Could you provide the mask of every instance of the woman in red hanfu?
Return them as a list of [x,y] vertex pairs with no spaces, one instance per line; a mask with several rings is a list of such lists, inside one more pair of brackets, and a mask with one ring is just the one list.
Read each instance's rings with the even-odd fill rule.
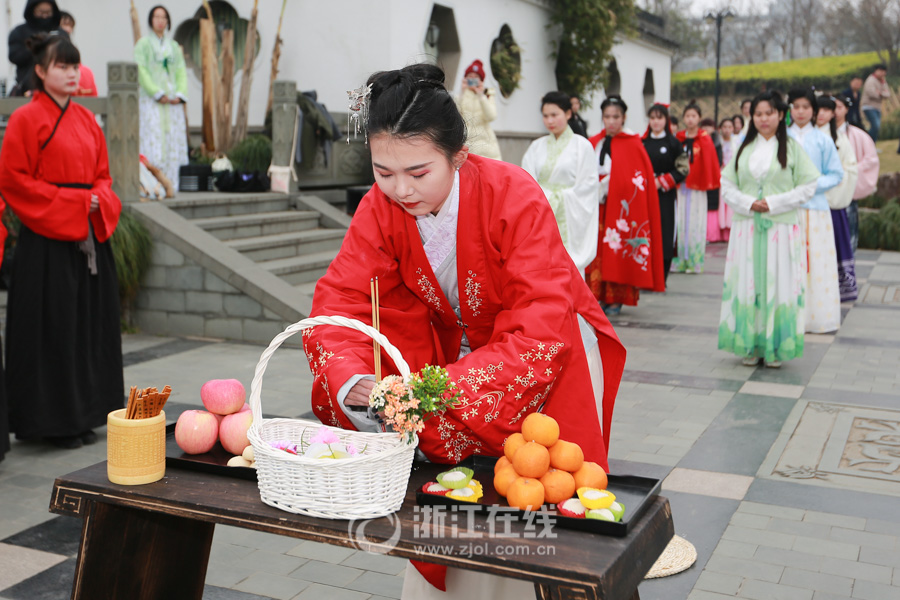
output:
[[111,188],[105,139],[92,113],[69,99],[78,88],[80,53],[64,36],[44,36],[30,40],[35,58],[34,73],[38,88],[30,103],[16,110],[9,120],[0,155],[0,193],[21,223],[11,275],[7,309],[6,372],[10,430],[20,439],[44,438],[63,448],[74,448],[97,440],[92,428],[105,424],[107,413],[123,405],[123,380],[117,275],[109,241],[118,221],[122,205]]
[[[0,461],[2,461],[6,452],[10,449],[8,425],[8,411],[5,390],[5,386],[3,382],[4,377],[2,356],[0,356]],[[7,233],[2,221],[0,220],[0,263],[2,265],[6,237]],[[1,220],[3,215],[5,204],[0,193],[0,218]],[[0,335],[0,344],[2,344],[2,335]]]
[[597,152],[600,166],[601,194],[605,199],[601,207],[597,258],[586,268],[586,278],[592,292],[602,305],[607,315],[618,315],[623,304],[637,306],[640,289],[665,292],[662,238],[659,203],[653,168],[640,136],[623,128],[628,107],[618,95],[610,95],[601,104],[604,130],[589,139]]
[[[525,416],[539,410],[556,418],[563,438],[581,444],[586,458],[606,467],[613,404],[626,358],[624,349],[568,255],[545,195],[531,176],[514,165],[467,154],[465,124],[444,86],[444,73],[433,65],[415,65],[371,76],[368,134],[376,183],[361,202],[338,255],[317,285],[311,315],[341,315],[371,323],[370,278],[379,277],[382,331],[416,372],[427,364],[444,366],[464,396],[461,404],[427,421],[418,446],[430,461],[454,464],[473,454],[500,456],[505,438],[518,431]],[[324,326],[305,331],[304,346],[315,378],[312,393],[313,411],[324,423],[357,430],[382,431],[376,415],[365,411],[374,382],[372,340],[343,328]],[[533,584],[418,563],[419,572],[408,568],[403,597],[427,598],[445,587],[450,595],[437,597],[502,598],[511,588],[521,600],[523,586],[533,598]]]

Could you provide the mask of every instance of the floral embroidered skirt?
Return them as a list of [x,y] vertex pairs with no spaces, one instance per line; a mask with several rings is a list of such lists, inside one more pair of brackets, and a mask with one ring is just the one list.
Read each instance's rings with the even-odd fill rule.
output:
[[176,192],[179,188],[179,166],[189,164],[184,107],[182,104],[161,104],[142,92],[139,103],[140,111],[140,151],[152,165],[158,167],[171,182]]
[[742,357],[763,358],[767,361],[784,361],[802,356],[804,347],[804,303],[806,282],[804,238],[799,224],[769,221],[760,217],[737,219],[733,222],[727,251],[724,275],[724,287],[717,347]]
[[838,266],[839,289],[841,302],[852,302],[858,298],[858,289],[855,272],[855,260],[852,245],[850,227],[848,218],[847,209],[832,210],[831,214],[834,232]]
[[673,260],[671,270],[675,272],[694,273],[702,273],[704,264],[707,228],[707,192],[687,188],[683,183],[678,189],[676,209],[676,256]]
[[603,239],[605,234],[605,205],[600,205],[600,223],[598,239],[598,250],[597,255],[585,269],[585,278],[589,288],[601,304],[622,304],[630,306],[638,306],[640,289],[632,285],[613,282],[603,280],[601,260]]
[[830,210],[815,210],[799,209],[801,228],[806,241],[806,258],[808,262],[807,274],[806,331],[812,333],[826,333],[838,330],[841,322],[840,297],[840,290],[838,278],[838,267],[833,224]]

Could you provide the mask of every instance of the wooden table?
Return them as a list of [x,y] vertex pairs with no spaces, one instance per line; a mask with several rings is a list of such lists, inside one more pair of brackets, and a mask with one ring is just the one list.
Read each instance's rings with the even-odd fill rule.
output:
[[[460,517],[458,531],[466,531],[475,537],[460,539],[451,534],[450,527],[428,528],[422,508],[416,505],[414,492],[433,477],[439,466],[417,464],[411,476],[409,490],[401,510],[390,517],[355,523],[294,515],[262,504],[254,481],[169,467],[163,480],[143,486],[119,486],[108,481],[105,461],[56,479],[49,509],[56,513],[80,517],[84,520],[72,595],[72,599],[138,599],[201,598],[215,524],[219,523],[324,543],[364,549],[503,576],[533,581],[539,600],[625,600],[638,597],[637,586],[673,536],[673,524],[668,499],[658,496],[626,537],[618,538],[553,527],[554,538],[538,537],[533,532],[542,530],[520,521],[509,523],[506,538],[488,535],[486,516],[471,514],[469,525]],[[360,523],[365,523],[365,538],[360,542],[350,530],[358,532]]]

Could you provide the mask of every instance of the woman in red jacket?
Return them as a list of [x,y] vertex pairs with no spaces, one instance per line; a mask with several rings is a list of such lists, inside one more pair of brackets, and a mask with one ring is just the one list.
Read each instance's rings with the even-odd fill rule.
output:
[[707,232],[708,206],[707,191],[720,188],[720,168],[717,154],[713,141],[707,132],[700,128],[701,111],[698,105],[692,101],[683,111],[683,118],[685,129],[677,133],[677,139],[683,143],[684,152],[689,156],[690,170],[685,182],[679,186],[676,211],[676,255],[671,266],[672,272],[702,273],[704,263]]
[[35,59],[36,91],[30,103],[15,111],[9,121],[0,154],[0,193],[21,222],[8,298],[6,348],[6,374],[10,429],[20,439],[46,439],[66,449],[97,441],[92,429],[105,423],[107,413],[123,405],[123,380],[117,275],[109,240],[117,224],[122,205],[111,187],[105,139],[92,113],[69,99],[78,90],[80,53],[64,36],[44,36],[30,40]]

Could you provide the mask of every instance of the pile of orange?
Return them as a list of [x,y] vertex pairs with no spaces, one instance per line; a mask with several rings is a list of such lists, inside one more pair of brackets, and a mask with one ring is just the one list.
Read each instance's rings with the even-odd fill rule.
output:
[[499,494],[507,499],[509,505],[524,510],[537,510],[545,503],[558,504],[574,496],[577,489],[583,487],[602,489],[607,488],[607,476],[603,468],[593,462],[585,461],[583,452],[578,444],[559,439],[560,432],[558,423],[552,417],[539,413],[533,413],[523,421],[521,433],[513,433],[504,444],[504,454],[495,465],[494,487]]

